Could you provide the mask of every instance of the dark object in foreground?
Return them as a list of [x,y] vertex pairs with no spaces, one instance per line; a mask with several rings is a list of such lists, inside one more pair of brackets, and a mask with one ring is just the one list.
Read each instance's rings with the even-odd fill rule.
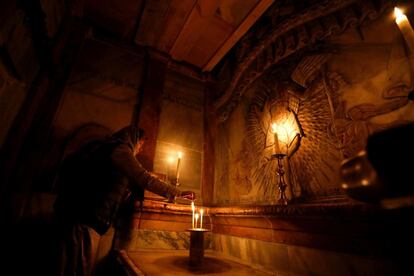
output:
[[189,229],[190,233],[190,240],[189,261],[189,266],[193,268],[198,268],[203,267],[204,253],[204,234],[205,232],[209,232],[211,230],[205,229]]
[[344,182],[342,186],[350,197],[358,200],[375,203],[384,199],[388,199],[410,197],[414,197],[414,168],[413,164],[414,152],[414,123],[402,126],[393,128],[380,132],[374,134],[368,138],[366,149],[360,152],[357,156],[344,161],[341,166],[341,175]]

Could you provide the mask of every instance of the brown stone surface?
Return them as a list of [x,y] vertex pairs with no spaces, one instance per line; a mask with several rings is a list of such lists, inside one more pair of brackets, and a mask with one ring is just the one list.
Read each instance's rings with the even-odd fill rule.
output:
[[[205,208],[204,227],[211,230],[213,235],[222,235],[279,244],[302,246],[368,256],[389,256],[389,249],[394,246],[399,247],[392,242],[399,239],[395,235],[395,230],[391,225],[402,225],[403,221],[399,219],[388,217],[386,213],[376,208],[360,205],[352,206],[339,204],[335,205],[311,205],[281,206],[277,209],[271,206],[253,207],[225,207]],[[161,231],[172,231],[185,232],[191,225],[191,209],[190,205],[170,204],[153,201],[145,201],[143,212],[134,216],[133,228]]]
[[140,99],[142,100],[141,107],[139,111],[139,127],[143,128],[145,131],[146,142],[142,152],[139,157],[139,159],[144,167],[152,172],[154,164],[154,160],[156,149],[156,145],[159,129],[162,101],[162,97],[166,72],[166,64],[152,57],[150,57],[147,62],[146,69],[147,71],[145,75],[143,90],[137,93],[143,93],[143,95]]
[[188,264],[188,250],[170,250],[158,251],[151,250],[145,251],[128,252],[127,254],[133,265],[140,271],[146,275],[226,275],[270,275],[264,271],[257,270],[252,268],[247,265],[236,262],[235,260],[210,251],[205,251],[204,263],[201,268],[190,268]]
[[[242,60],[227,91],[232,91],[233,97],[227,101],[224,96],[217,100],[214,106],[227,117],[221,117],[215,144],[215,172],[214,203],[218,205],[261,204],[275,204],[280,195],[275,161],[268,158],[272,155],[270,123],[277,120],[276,111],[288,113],[287,104],[292,98],[300,102],[296,116],[304,132],[297,151],[284,161],[287,199],[294,201],[305,202],[330,196],[343,194],[339,172],[341,162],[364,149],[368,137],[374,133],[385,129],[414,121],[413,102],[408,100],[408,94],[414,86],[411,68],[413,64],[412,54],[406,51],[399,29],[390,16],[392,12],[385,1],[378,11],[357,21],[357,17],[375,8],[368,0],[357,5],[363,12],[357,14],[349,9],[344,9],[345,14],[334,14],[347,19],[349,25],[353,17],[355,22],[371,19],[358,30],[344,26],[337,34],[333,23],[326,24],[334,29],[321,30],[324,47],[336,50],[328,51],[320,50],[295,54],[289,51],[288,46],[282,49],[284,54],[290,56],[278,62],[273,55],[277,55],[278,39],[284,40],[286,46],[287,39],[294,31],[280,37],[282,29],[274,27],[273,34],[268,40],[258,42],[258,46]],[[283,26],[292,29],[299,21]],[[334,19],[326,15],[318,22]],[[315,15],[309,13],[307,20]],[[337,1],[343,4],[347,1]]]

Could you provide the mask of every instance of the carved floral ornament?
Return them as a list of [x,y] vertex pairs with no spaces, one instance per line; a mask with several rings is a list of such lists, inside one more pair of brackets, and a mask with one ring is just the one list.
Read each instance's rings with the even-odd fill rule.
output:
[[371,0],[331,0],[318,3],[301,13],[293,15],[288,19],[273,27],[272,31],[263,39],[258,42],[238,64],[229,86],[222,96],[215,103],[215,108],[218,110],[220,122],[225,121],[238,104],[247,88],[270,68],[292,54],[330,36],[342,33],[349,28],[358,26],[367,20],[372,20],[377,18],[385,12],[392,9],[392,1],[388,0],[381,0],[377,1]]

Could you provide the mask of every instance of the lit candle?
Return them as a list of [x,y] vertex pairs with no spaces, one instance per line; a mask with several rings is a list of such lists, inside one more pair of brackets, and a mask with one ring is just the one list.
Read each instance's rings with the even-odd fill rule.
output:
[[182,152],[178,152],[177,155],[178,156],[177,161],[176,177],[176,183],[178,183],[179,178],[179,174],[180,164],[182,156]]
[[200,227],[202,230],[203,226],[203,211],[204,213],[203,209],[200,209]]
[[277,131],[277,125],[278,124],[274,123],[272,125],[272,131],[274,135],[274,146],[275,154],[276,154],[280,153],[280,149],[278,136]]
[[197,227],[199,215],[197,212],[195,215],[195,227],[197,230]]
[[194,201],[191,202],[192,212],[192,228],[193,230],[195,226],[194,224],[195,214],[195,210]]
[[395,20],[404,38],[411,53],[412,54],[414,54],[414,32],[408,20],[406,15],[399,9],[396,6],[394,9]]

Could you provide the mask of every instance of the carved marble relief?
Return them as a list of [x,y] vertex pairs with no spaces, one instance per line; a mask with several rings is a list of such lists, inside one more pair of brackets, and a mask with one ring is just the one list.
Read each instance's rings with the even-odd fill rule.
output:
[[[341,161],[356,154],[364,148],[369,135],[389,127],[414,121],[414,113],[413,102],[409,100],[409,93],[414,89],[414,55],[406,50],[400,33],[396,25],[389,21],[388,14],[374,19],[384,11],[389,11],[387,1],[381,2],[383,6],[374,12],[372,5],[362,5],[360,1],[356,3],[364,12],[355,17],[355,10],[345,8],[335,13],[346,18],[355,18],[354,23],[350,21],[346,33],[330,37],[325,33],[318,47],[300,51],[278,62],[271,58],[265,58],[264,53],[277,54],[277,47],[264,47],[255,49],[261,54],[256,56],[251,54],[250,61],[259,66],[239,68],[242,75],[234,75],[230,89],[233,97],[225,103],[217,101],[223,120],[219,127],[219,137],[216,149],[219,169],[216,169],[216,195],[217,203],[249,203],[274,204],[278,196],[277,185],[276,163],[268,158],[272,152],[271,136],[269,129],[274,116],[281,111],[285,112],[290,98],[299,99],[299,106],[296,114],[304,133],[297,151],[286,160],[284,166],[287,170],[288,194],[289,199],[310,200],[342,195],[338,171]],[[358,25],[365,19],[375,20],[363,26]],[[286,50],[288,39],[283,35],[283,46]],[[318,23],[327,21],[330,15],[325,17]],[[270,59],[273,65],[267,68]],[[302,88],[295,91],[295,85]],[[338,33],[334,29],[329,34]],[[278,107],[272,111],[272,106]],[[236,133],[241,137],[236,139]]]
[[[242,159],[251,164],[251,182],[255,184],[253,190],[260,194],[267,195],[272,194],[273,198],[269,198],[271,203],[277,197],[276,185],[278,181],[276,170],[276,160],[268,160],[273,151],[272,142],[272,135],[269,129],[271,122],[275,120],[278,114],[288,114],[289,101],[293,98],[299,99],[299,105],[297,116],[304,133],[297,151],[293,154],[289,153],[284,165],[287,174],[288,190],[287,194],[290,199],[305,197],[313,197],[335,193],[339,190],[333,183],[337,182],[336,166],[340,161],[342,156],[338,151],[336,140],[330,130],[330,124],[332,120],[332,116],[323,84],[322,79],[318,78],[306,90],[302,95],[300,91],[296,93],[278,82],[266,85],[266,89],[261,90],[253,101],[247,116],[247,133],[242,154]],[[268,76],[269,80],[276,76]]]
[[280,6],[276,5],[268,12],[267,16],[273,16],[278,20],[267,20],[272,22],[262,22],[266,17],[255,26],[253,32],[247,34],[240,44],[235,49],[235,69],[230,84],[222,96],[216,101],[215,105],[220,115],[219,119],[225,121],[240,101],[243,94],[258,78],[274,65],[298,51],[334,35],[342,33],[348,29],[357,27],[370,20],[377,18],[385,12],[390,10],[391,2],[387,0],[379,1],[376,6],[372,1],[358,1],[337,0],[333,1],[323,1],[299,11],[294,10],[287,16],[281,16]]
[[[369,102],[356,105],[347,109],[347,101],[342,98],[340,94],[335,96],[336,104],[333,124],[334,124],[337,136],[341,145],[341,150],[345,159],[354,156],[365,147],[368,136],[377,131],[383,130],[387,128],[407,123],[411,120],[398,119],[387,123],[379,123],[375,122],[375,117],[389,114],[400,109],[409,104],[408,94],[411,90],[407,84],[396,84],[395,86],[384,90],[376,102]],[[332,84],[332,79],[328,82]]]

